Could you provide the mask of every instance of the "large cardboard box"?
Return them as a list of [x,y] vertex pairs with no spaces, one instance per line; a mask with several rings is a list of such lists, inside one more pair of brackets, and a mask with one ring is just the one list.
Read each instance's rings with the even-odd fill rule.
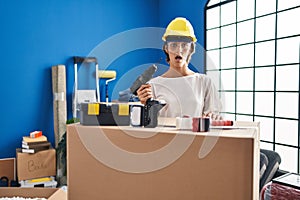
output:
[[55,188],[1,188],[0,186],[0,197],[8,197],[10,198],[18,196],[18,197],[31,198],[38,198],[36,197],[42,198],[46,198],[49,200],[67,200],[67,193],[61,189]]
[[257,127],[239,128],[228,130],[219,129],[208,132],[197,133],[190,131],[180,131],[173,128],[162,127],[152,128],[123,127],[111,126],[85,126],[78,124],[67,125],[67,137],[68,197],[71,200],[94,199],[113,200],[164,200],[168,199],[177,200],[198,200],[202,199],[225,200],[259,200],[259,131]]
[[17,149],[17,176],[19,181],[24,180],[32,179],[49,176],[56,176],[56,153],[55,149],[51,149],[37,152],[33,154],[20,152],[20,149]]

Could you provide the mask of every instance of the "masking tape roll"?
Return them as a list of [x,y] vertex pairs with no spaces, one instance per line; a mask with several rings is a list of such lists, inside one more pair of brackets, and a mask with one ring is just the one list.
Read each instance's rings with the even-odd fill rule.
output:
[[60,92],[58,93],[54,92],[53,95],[53,100],[56,101],[64,101],[65,99],[65,93],[64,92]]
[[176,129],[192,130],[192,118],[186,118],[176,117]]

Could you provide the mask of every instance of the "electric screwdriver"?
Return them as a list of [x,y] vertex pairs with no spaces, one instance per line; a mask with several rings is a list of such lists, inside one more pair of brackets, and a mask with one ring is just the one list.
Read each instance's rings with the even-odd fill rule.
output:
[[141,85],[145,84],[151,79],[153,75],[156,71],[157,70],[157,66],[154,64],[152,65],[141,74],[134,82],[130,88],[130,91],[135,95],[137,95],[137,91],[141,86]]

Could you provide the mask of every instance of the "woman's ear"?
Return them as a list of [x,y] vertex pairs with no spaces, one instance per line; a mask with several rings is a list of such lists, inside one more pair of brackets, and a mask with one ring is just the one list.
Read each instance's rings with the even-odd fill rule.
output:
[[190,53],[191,55],[195,53],[195,44],[193,42],[190,48]]
[[167,46],[168,45],[164,44],[163,49],[166,53],[169,53],[168,50]]

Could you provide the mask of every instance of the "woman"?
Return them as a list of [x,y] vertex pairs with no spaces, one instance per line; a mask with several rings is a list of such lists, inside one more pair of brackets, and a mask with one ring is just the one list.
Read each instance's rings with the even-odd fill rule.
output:
[[169,69],[162,75],[152,79],[148,84],[143,85],[138,89],[137,94],[142,104],[143,102],[144,105],[149,98],[164,100],[168,104],[160,111],[160,116],[165,117],[177,117],[190,116],[192,117],[207,116],[213,119],[220,119],[219,113],[221,106],[217,92],[210,78],[204,74],[196,73],[189,69],[189,63],[192,55],[195,51],[195,43],[197,40],[194,34],[193,27],[187,19],[179,17],[171,21],[167,28],[165,33],[162,38],[165,42],[163,48],[167,58],[166,59],[169,65]]

